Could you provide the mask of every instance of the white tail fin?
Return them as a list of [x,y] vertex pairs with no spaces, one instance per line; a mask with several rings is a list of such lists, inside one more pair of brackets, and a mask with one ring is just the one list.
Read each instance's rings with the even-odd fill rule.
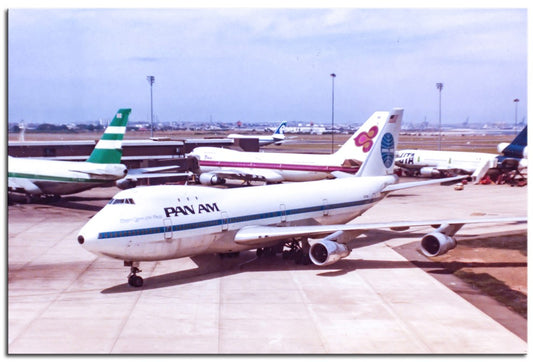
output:
[[373,140],[377,135],[377,131],[382,129],[385,121],[389,112],[379,111],[370,116],[365,122],[333,155],[337,164],[345,166],[360,166],[361,164],[366,158]]
[[275,131],[274,130],[273,136],[276,135],[282,135],[284,134],[284,130],[286,127],[287,123],[286,121],[282,121]]
[[[359,135],[356,135],[353,142],[357,148],[358,157],[362,152],[364,161],[356,175],[357,177],[380,176],[393,174],[394,168],[394,159],[400,131],[403,114],[403,109],[397,108],[390,112],[376,112],[358,131]],[[371,119],[373,122],[368,124]]]

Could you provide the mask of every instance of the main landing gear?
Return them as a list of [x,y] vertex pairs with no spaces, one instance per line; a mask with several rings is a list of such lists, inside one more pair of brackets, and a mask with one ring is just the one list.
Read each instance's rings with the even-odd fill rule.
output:
[[308,265],[312,262],[309,257],[309,250],[310,246],[307,239],[303,239],[300,244],[300,242],[296,240],[282,242],[275,246],[271,247],[259,248],[255,251],[258,258],[270,256],[274,256],[278,254],[282,254],[282,258],[288,260],[294,260],[296,264]]
[[128,276],[128,284],[133,287],[142,287],[143,283],[143,278],[137,275],[136,274],[143,271],[139,269],[140,263],[138,262],[129,262],[125,261],[123,266],[130,266],[130,273]]

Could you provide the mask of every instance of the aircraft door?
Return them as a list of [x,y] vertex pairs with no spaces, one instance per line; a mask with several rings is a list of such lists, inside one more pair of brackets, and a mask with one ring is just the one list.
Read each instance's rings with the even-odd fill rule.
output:
[[323,216],[328,216],[329,214],[328,201],[327,199],[323,199]]
[[227,212],[223,211],[219,214],[221,214],[221,221],[222,231],[227,231],[228,229],[228,216]]
[[287,220],[286,209],[286,205],[284,204],[280,204],[281,218],[281,222],[286,222]]
[[164,224],[164,235],[165,239],[171,239],[172,237],[173,232],[172,229],[172,222],[170,218],[167,218],[163,220]]

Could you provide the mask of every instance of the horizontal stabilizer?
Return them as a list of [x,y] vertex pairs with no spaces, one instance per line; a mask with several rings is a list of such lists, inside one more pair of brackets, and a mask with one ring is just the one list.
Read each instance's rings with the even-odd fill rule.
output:
[[100,176],[105,175],[109,175],[109,171],[104,169],[93,169],[89,170],[77,169],[70,169],[67,171],[72,172],[76,172],[83,173],[89,175]]

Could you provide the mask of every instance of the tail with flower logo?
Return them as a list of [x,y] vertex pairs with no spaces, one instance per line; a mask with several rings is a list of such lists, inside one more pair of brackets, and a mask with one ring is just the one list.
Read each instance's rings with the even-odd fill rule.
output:
[[[394,157],[399,135],[403,113],[403,109],[395,108],[390,112],[380,111],[373,114],[345,143],[333,156],[345,167],[354,166],[359,166],[358,176],[379,176],[393,173],[394,165]],[[372,147],[376,142],[380,147]]]

